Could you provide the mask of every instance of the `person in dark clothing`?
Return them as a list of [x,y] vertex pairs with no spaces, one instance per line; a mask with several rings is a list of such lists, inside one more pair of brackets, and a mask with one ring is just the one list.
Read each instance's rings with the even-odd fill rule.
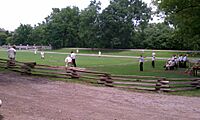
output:
[[141,55],[139,59],[140,72],[141,71],[143,71],[143,67],[144,57]]
[[155,68],[155,56],[152,56],[152,67]]

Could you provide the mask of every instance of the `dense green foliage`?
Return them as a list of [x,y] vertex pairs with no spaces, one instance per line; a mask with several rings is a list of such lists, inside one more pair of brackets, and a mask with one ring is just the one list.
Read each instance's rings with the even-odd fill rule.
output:
[[0,28],[0,45],[3,45],[7,43],[6,41],[8,41],[5,39],[9,38],[9,32],[5,30]]
[[[200,39],[199,32],[200,23],[198,22],[200,14],[199,9],[199,2],[194,0],[190,1],[186,0],[155,0],[159,8],[166,17],[166,21],[163,23],[149,23],[154,12],[152,12],[151,8],[145,3],[140,0],[110,0],[110,5],[102,11],[101,8],[101,2],[94,0],[92,0],[86,9],[80,11],[78,7],[68,7],[60,9],[58,8],[53,8],[51,14],[45,18],[43,22],[38,24],[33,27],[27,24],[22,24],[12,33],[0,30],[0,45],[9,43],[18,45],[20,44],[27,45],[25,44],[34,45],[32,44],[41,45],[51,45],[54,49],[66,47],[102,48],[139,48],[162,49],[191,49],[198,50],[200,47]],[[170,23],[174,27],[169,27]]]
[[184,44],[182,46],[186,49],[193,49],[198,50],[200,47],[200,21],[199,23],[200,15],[200,1],[198,0],[156,0],[156,3],[160,9],[161,10],[165,12],[166,18],[166,22],[170,23],[171,24],[175,27],[176,31],[175,30],[176,39],[177,39]]

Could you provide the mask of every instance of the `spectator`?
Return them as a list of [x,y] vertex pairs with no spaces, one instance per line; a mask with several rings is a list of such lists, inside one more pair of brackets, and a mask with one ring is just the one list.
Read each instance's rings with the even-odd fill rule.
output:
[[187,55],[185,54],[183,58],[183,68],[186,68],[187,59]]
[[35,56],[37,53],[37,49],[35,47],[34,52]]
[[98,54],[99,58],[101,55],[101,51],[99,51]]
[[165,66],[165,70],[174,70],[175,64],[175,60],[169,59],[168,60],[165,65],[164,68]]
[[71,67],[72,65],[72,59],[69,54],[65,59],[65,66],[67,67]]
[[42,50],[40,54],[41,54],[41,59],[44,59],[45,58],[45,54]]
[[180,57],[178,58],[179,60],[178,59],[179,63],[179,68],[182,68],[183,66],[183,58],[182,54],[178,56]]
[[152,56],[152,67],[155,68],[155,56]]
[[16,52],[15,48],[16,50],[15,45],[14,45],[8,49],[8,57],[11,61],[15,61],[16,53]]
[[153,56],[154,56],[155,58],[156,54],[153,50],[152,55]]
[[143,69],[144,57],[141,55],[139,59],[140,72],[141,71],[143,71]]
[[75,68],[76,66],[76,54],[72,51],[71,52],[72,63]]

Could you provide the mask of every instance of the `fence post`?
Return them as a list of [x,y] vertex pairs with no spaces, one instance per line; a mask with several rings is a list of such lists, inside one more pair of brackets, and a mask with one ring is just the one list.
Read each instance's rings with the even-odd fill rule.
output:
[[37,62],[30,62],[28,63],[24,63],[21,67],[23,75],[24,74],[32,75],[31,74],[31,69],[35,67],[36,63]]
[[[165,88],[170,88],[170,86],[169,86],[169,81],[166,80],[166,78],[160,78],[160,79],[159,78],[156,85],[156,91],[170,91],[170,89],[165,89]],[[163,89],[164,88],[164,89]]]
[[198,89],[200,89],[200,79],[196,80],[198,81],[198,85],[195,87]]
[[79,75],[76,70],[72,69],[71,72],[71,78],[74,79],[72,78],[79,79],[80,76]]
[[163,80],[159,78],[157,81],[155,89],[156,91],[160,92],[161,84],[161,82],[159,81]]
[[7,68],[12,68],[10,67],[15,66],[15,61],[13,60],[7,60]]
[[31,75],[31,67],[25,64],[24,63],[21,67],[22,71],[22,74],[26,74]]
[[100,78],[100,82],[98,83],[103,84],[107,86],[112,87],[113,87],[113,83],[112,85],[113,82],[111,78],[111,75],[106,73],[107,74],[103,74]]

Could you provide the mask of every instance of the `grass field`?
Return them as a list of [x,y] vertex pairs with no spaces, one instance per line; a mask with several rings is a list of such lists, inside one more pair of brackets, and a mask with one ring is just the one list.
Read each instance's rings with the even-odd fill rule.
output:
[[[141,50],[100,50],[103,56],[104,55],[112,55],[129,56],[138,56],[142,55],[147,57],[151,57],[152,53],[153,50],[143,50],[145,51]],[[156,55],[156,57],[167,57],[167,58],[172,56],[173,55],[178,55],[183,54],[181,55],[187,54],[191,57],[200,57],[200,55],[195,53],[196,54],[192,54],[191,52],[178,51],[180,52],[176,51],[166,51],[160,50],[162,51],[155,51]],[[98,52],[99,50],[83,49],[79,49],[79,53],[86,54],[98,54]],[[59,52],[70,53],[72,51],[76,52],[77,49],[73,48],[75,49],[69,48],[64,48],[56,50],[51,50],[55,52]]]
[[[146,61],[144,64],[144,71],[142,72],[139,71],[139,66],[138,59],[129,58],[125,58],[101,57],[83,56],[77,55],[77,63],[78,67],[86,68],[92,70],[107,72],[112,74],[125,75],[131,75],[152,76],[158,76],[172,78],[170,77],[177,78],[187,78],[192,77],[185,73],[185,69],[182,69],[167,71],[164,70],[163,65],[165,64],[165,60],[157,60],[156,63],[156,68],[152,68],[151,65],[151,60],[149,59],[145,59]],[[40,54],[34,55],[33,51],[28,51],[24,52],[20,51],[17,51],[16,60],[18,61],[22,61],[27,62],[34,61],[38,64],[45,64],[55,66],[63,66],[65,65],[64,60],[67,55],[71,50],[69,49],[68,51],[64,49],[60,49],[62,50],[55,50],[58,52],[64,52],[67,54],[50,53],[46,53],[45,55],[45,59],[40,59]],[[134,54],[135,55],[139,55],[141,51],[135,51],[135,53],[130,51],[122,51],[118,52],[114,51],[114,52],[109,51],[105,54],[120,55],[126,55],[126,56]],[[190,91],[171,93],[174,94],[192,96],[199,96],[200,90],[193,90],[195,91]],[[161,57],[167,57],[169,58],[172,54],[172,52],[156,52],[156,55],[158,55]],[[6,58],[7,60],[7,52],[5,51],[0,51],[0,58]],[[95,54],[95,51],[84,50],[81,52],[80,50],[80,53],[89,54]],[[148,56],[151,56],[152,51],[151,53],[150,51],[144,53]]]
[[[107,72],[113,74],[132,75],[154,76],[171,77],[192,77],[190,76],[184,72],[185,70],[186,69],[182,69],[171,71],[165,71],[163,67],[166,61],[162,60],[157,60],[156,63],[156,68],[152,68],[151,65],[151,60],[146,58],[146,62],[144,64],[144,71],[142,72],[139,71],[139,66],[138,59],[128,58],[123,58],[103,57],[82,56],[81,56],[77,55],[77,63],[78,67],[81,67],[93,70],[102,71]],[[29,52],[25,52],[17,51],[16,61],[34,61],[38,64],[45,64],[55,66],[63,66],[65,65],[64,60],[67,55],[67,54],[55,54],[46,53],[45,55],[45,59],[40,59],[40,54],[34,55],[34,53],[30,51]],[[7,58],[7,54],[6,51],[0,51],[0,58]]]

